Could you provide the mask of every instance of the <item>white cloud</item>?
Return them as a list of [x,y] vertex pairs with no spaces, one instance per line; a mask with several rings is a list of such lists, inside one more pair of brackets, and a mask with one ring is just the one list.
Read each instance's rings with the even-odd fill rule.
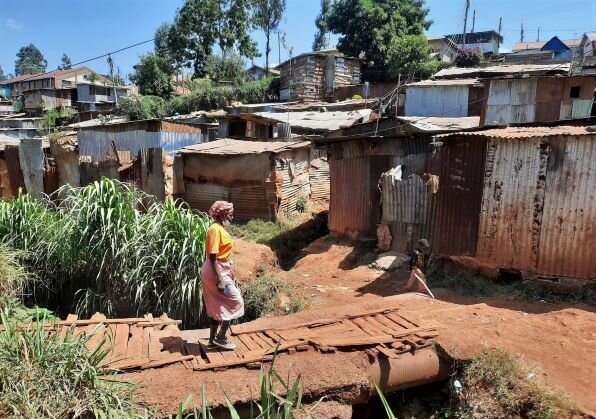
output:
[[13,19],[9,18],[8,19],[4,19],[4,26],[10,29],[15,30],[19,30],[23,28],[23,24],[20,23]]

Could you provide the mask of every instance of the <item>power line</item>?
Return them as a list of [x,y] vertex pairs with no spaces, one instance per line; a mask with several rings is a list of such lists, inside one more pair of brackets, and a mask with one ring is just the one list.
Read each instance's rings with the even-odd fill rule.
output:
[[[150,42],[154,42],[156,38],[152,38],[152,39],[136,43],[119,49],[111,52],[108,52],[99,56],[88,59],[72,64],[71,63],[71,67],[73,67],[113,55],[126,50],[145,44]],[[57,68],[50,71],[48,71],[41,73],[29,75],[30,76],[16,81],[17,82],[23,82],[35,78],[41,77],[61,69]],[[77,71],[77,69],[71,69],[66,74]]]

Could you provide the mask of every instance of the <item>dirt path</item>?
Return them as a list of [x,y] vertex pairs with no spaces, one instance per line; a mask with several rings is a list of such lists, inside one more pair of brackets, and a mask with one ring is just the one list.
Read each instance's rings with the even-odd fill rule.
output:
[[[531,303],[510,299],[464,297],[445,289],[435,289],[436,300],[401,297],[400,302],[409,314],[441,325],[442,329],[438,341],[445,352],[456,359],[467,358],[485,348],[500,348],[522,356],[527,360],[538,364],[543,371],[546,382],[568,394],[586,410],[596,413],[596,386],[593,381],[596,377],[596,312],[594,307],[578,305],[557,305],[537,302]],[[338,242],[327,237],[315,242],[305,250],[309,253],[298,262],[292,271],[278,274],[299,288],[312,308],[340,306],[356,302],[377,302],[383,298],[403,294],[408,273],[405,267],[391,274],[361,266],[353,267],[356,261],[355,249],[348,243]]]

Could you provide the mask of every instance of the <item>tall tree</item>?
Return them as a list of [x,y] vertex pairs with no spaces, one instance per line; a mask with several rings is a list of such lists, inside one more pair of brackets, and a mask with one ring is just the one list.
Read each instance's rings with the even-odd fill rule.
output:
[[235,84],[241,84],[246,77],[246,64],[242,57],[232,51],[225,51],[221,56],[213,55],[207,59],[206,71],[210,79],[220,82],[231,82]]
[[33,44],[30,44],[20,49],[17,54],[17,59],[15,62],[15,75],[37,74],[45,72],[47,67],[47,61],[37,47]]
[[164,22],[156,29],[154,37],[154,48],[155,54],[164,58],[169,61],[170,59],[168,40],[169,34],[172,27],[172,23]]
[[61,59],[61,65],[57,68],[61,70],[70,69],[72,68],[71,60],[66,53],[63,53],[63,55]]
[[[338,44],[338,50],[348,55],[365,58],[368,78],[372,78],[376,75],[382,77],[398,74],[403,71],[422,70],[426,67],[430,59],[430,49],[426,43],[421,42],[424,30],[429,28],[432,22],[427,20],[428,9],[424,7],[424,0],[336,0],[325,19],[325,23],[330,31],[341,35]],[[404,40],[415,41],[416,51],[409,50],[409,55],[420,60],[413,66],[394,55],[405,49]]]
[[315,20],[315,24],[317,28],[314,39],[312,47],[313,51],[319,51],[328,48],[327,38],[328,30],[325,19],[329,12],[331,4],[331,0],[321,0],[321,11]]
[[171,77],[172,79],[173,70],[169,63],[162,57],[152,54],[147,54],[141,57],[141,62],[134,67],[134,73],[130,78],[139,88],[139,92],[143,95],[150,95],[168,98],[173,89]]
[[252,26],[251,5],[254,0],[185,0],[183,6],[178,10],[173,28],[168,32],[168,41],[169,51],[174,61],[178,64],[194,68],[195,76],[200,77],[205,76],[206,62],[207,58],[212,55],[213,47],[217,44],[223,52],[234,48],[242,57],[253,58],[259,55],[255,43],[250,36],[250,31]]
[[7,78],[4,73],[2,68],[0,65],[0,81],[6,80]]
[[266,39],[265,60],[266,74],[269,75],[269,55],[271,51],[270,42],[271,34],[279,27],[279,23],[281,22],[286,5],[286,0],[255,0],[255,8],[254,21],[257,27],[263,30]]

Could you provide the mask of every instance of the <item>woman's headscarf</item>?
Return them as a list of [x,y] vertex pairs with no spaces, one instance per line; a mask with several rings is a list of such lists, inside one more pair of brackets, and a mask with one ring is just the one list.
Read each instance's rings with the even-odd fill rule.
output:
[[225,201],[216,201],[212,206],[209,211],[209,215],[216,220],[220,220],[226,217],[229,213],[233,211],[233,204],[229,202]]

